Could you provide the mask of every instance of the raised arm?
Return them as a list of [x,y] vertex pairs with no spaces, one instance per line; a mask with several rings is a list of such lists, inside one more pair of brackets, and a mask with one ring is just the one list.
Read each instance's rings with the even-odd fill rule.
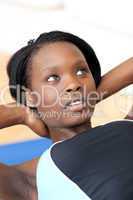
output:
[[16,103],[12,102],[14,103],[10,103],[6,105],[0,105],[0,129],[3,128],[9,127],[15,125],[20,124],[24,124],[25,116],[25,108],[21,106],[17,106]]
[[15,104],[17,103],[15,102],[4,105],[0,105],[0,129],[3,128],[4,128],[19,124],[25,125],[32,129],[33,131],[39,135],[45,137],[43,136],[48,137],[48,130],[44,123],[42,122],[37,114],[37,113],[31,111],[28,107]]
[[107,73],[103,76],[100,84],[97,90],[100,95],[101,99],[98,100],[100,101],[110,96],[115,93],[131,84],[133,84],[133,57],[129,59],[120,64]]

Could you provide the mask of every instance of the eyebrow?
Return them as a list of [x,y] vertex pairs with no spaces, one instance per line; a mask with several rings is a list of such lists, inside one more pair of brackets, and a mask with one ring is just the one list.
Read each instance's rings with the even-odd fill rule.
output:
[[[61,68],[61,66],[55,65],[51,66],[46,66],[41,70],[43,71],[51,69],[55,70],[54,69],[58,70],[57,69]],[[71,65],[73,66],[76,65],[85,64],[87,66],[88,65],[87,62],[86,62],[83,60],[79,60],[75,62]]]

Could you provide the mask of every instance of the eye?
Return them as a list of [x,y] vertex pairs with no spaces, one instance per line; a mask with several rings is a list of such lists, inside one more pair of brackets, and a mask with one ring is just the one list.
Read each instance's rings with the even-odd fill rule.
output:
[[48,82],[55,81],[55,80],[59,80],[59,76],[52,74],[54,75],[50,75],[47,79]]
[[77,70],[77,75],[80,75],[78,76],[83,75],[90,72],[89,71],[87,68],[81,68]]

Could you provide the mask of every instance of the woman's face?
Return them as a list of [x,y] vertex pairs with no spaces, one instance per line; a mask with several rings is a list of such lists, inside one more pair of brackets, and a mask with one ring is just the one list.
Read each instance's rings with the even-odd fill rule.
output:
[[49,128],[70,127],[76,126],[88,122],[94,110],[94,106],[96,101],[95,94],[96,90],[95,83],[85,58],[80,50],[73,44],[66,42],[55,42],[53,43],[45,44],[40,48],[32,58],[31,65],[32,69],[31,78],[31,88],[33,92],[31,96],[34,100],[41,118],[46,124]]

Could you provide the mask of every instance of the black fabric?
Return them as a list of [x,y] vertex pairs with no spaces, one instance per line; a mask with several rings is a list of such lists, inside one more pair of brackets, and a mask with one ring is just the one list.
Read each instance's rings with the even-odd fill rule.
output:
[[55,144],[51,150],[51,156],[54,162],[59,169],[68,177],[74,182],[93,200],[133,200],[133,122],[127,121],[119,121],[115,122],[111,122],[111,123],[88,130],[70,139],[64,141],[60,143]]

